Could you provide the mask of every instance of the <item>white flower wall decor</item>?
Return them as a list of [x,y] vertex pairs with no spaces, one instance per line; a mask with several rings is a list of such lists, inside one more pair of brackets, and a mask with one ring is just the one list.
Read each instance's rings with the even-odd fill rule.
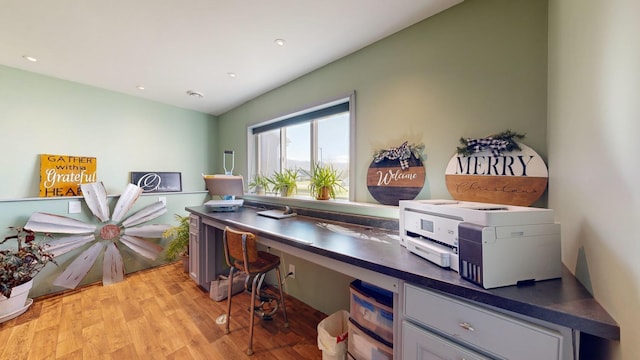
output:
[[109,209],[106,191],[102,182],[81,184],[83,196],[88,208],[94,216],[100,220],[100,225],[91,224],[68,217],[40,212],[33,213],[24,228],[38,232],[69,235],[46,242],[47,248],[56,257],[95,241],[95,243],[78,255],[64,271],[54,280],[53,285],[70,289],[74,289],[87,274],[105,247],[103,259],[103,285],[109,285],[124,280],[124,263],[118,247],[121,243],[138,254],[154,261],[164,249],[160,245],[145,239],[162,238],[162,233],[171,227],[164,224],[142,224],[157,218],[167,212],[166,205],[159,201],[145,207],[125,218],[144,189],[129,183],[115,205],[112,217]]

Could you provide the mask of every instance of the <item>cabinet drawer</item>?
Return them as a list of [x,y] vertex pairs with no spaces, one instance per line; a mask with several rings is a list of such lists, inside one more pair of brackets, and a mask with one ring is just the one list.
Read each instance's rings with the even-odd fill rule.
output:
[[403,357],[406,359],[413,359],[420,360],[424,359],[435,360],[463,359],[468,360],[489,360],[490,358],[485,357],[471,350],[465,348],[449,340],[443,338],[417,326],[407,321],[403,321],[402,332],[402,339]]
[[533,360],[544,359],[560,359],[562,348],[562,335],[554,331],[480,307],[437,293],[406,284],[405,289],[405,316],[445,335],[497,356],[508,359],[529,359]]

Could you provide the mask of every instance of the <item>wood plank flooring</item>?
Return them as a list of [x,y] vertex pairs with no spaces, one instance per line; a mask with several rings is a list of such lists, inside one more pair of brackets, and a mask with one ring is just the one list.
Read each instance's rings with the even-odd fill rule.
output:
[[0,360],[59,359],[111,359],[118,360],[151,359],[209,359],[233,360],[238,359],[322,359],[322,353],[317,347],[317,325],[326,315],[314,309],[287,295],[286,300],[290,327],[284,328],[281,311],[277,312],[272,321],[263,321],[256,318],[254,337],[254,355],[246,356],[249,319],[248,307],[249,295],[244,292],[233,297],[230,335],[224,335],[224,325],[215,323],[216,318],[226,312],[226,301],[215,302],[182,271],[182,264],[179,262],[128,275],[125,281],[110,286],[92,285],[74,291],[35,300],[32,306],[21,316],[0,324]]

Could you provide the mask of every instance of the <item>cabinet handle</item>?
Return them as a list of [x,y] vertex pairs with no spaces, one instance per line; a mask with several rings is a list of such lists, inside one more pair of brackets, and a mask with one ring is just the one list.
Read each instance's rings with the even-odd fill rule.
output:
[[475,331],[474,327],[469,324],[470,323],[462,322],[464,323],[460,323],[459,326],[464,329],[470,331]]

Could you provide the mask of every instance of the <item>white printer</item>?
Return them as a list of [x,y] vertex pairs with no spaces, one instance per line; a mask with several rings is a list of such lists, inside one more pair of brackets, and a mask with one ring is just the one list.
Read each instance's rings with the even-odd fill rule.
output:
[[449,200],[404,200],[399,202],[400,208],[400,243],[413,253],[443,267],[447,267],[459,272],[460,276],[487,289],[561,277],[560,225],[553,221],[553,210],[529,207]]

